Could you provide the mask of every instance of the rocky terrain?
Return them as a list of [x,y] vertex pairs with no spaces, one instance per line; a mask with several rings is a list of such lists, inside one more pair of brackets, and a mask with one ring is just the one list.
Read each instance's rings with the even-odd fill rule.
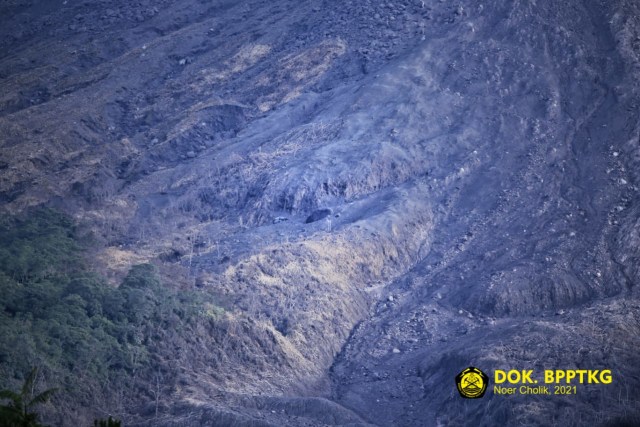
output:
[[[156,264],[167,287],[207,293],[224,311],[214,325],[180,348],[166,350],[158,364],[173,375],[145,384],[151,393],[90,404],[81,410],[49,411],[50,422],[72,426],[109,412],[131,425],[303,425],[469,425],[596,425],[639,414],[640,403],[633,390],[640,385],[640,298],[640,207],[637,200],[640,165],[640,5],[631,0],[581,1],[446,2],[441,0],[263,1],[188,0],[86,1],[9,0],[0,4],[0,207],[5,215],[23,215],[39,205],[61,210],[94,236],[93,269],[117,284],[133,264]],[[583,385],[576,396],[486,396],[475,401],[458,397],[453,377],[469,365],[492,369],[612,369],[612,385]]]

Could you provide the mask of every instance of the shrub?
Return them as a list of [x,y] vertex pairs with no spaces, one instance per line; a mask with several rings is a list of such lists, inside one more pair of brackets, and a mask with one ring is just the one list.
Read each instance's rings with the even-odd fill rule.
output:
[[[183,341],[193,328],[194,322],[212,322],[220,311],[205,293],[177,291],[162,284],[153,265],[148,264],[134,265],[117,288],[108,285],[103,278],[89,271],[88,264],[80,255],[89,249],[79,236],[73,223],[61,215],[50,210],[34,211],[26,218],[5,218],[0,221],[0,284],[4,295],[0,302],[0,387],[14,387],[20,372],[28,371],[35,362],[43,368],[47,375],[63,386],[60,395],[71,399],[75,407],[91,407],[97,391],[109,396],[111,384],[117,384],[130,399],[141,398],[140,390],[146,388],[140,382],[153,376],[151,363],[168,359],[173,348],[185,345]],[[16,397],[7,393],[6,398]]]

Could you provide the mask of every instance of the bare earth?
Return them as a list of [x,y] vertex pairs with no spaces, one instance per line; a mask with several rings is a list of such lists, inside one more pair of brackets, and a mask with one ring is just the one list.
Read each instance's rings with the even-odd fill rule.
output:
[[[13,0],[0,3],[0,210],[15,213],[43,203],[63,210],[100,236],[95,267],[116,280],[134,263],[154,262],[174,286],[203,288],[217,296],[226,311],[224,333],[182,359],[179,382],[166,394],[161,420],[153,417],[142,404],[119,413],[131,425],[333,426],[338,425],[418,426],[497,425],[595,425],[640,412],[636,390],[640,385],[640,207],[638,195],[640,181],[640,4],[632,0],[443,2],[435,0],[267,1],[141,0],[137,1]],[[487,396],[476,401],[460,399],[455,388],[454,375],[471,364],[485,369],[612,369],[615,381],[609,386],[584,385],[576,396]]]

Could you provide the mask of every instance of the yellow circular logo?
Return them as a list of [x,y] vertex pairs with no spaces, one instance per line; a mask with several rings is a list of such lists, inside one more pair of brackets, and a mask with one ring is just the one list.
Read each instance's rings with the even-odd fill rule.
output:
[[458,391],[462,397],[471,399],[480,398],[483,396],[487,388],[488,382],[488,377],[480,370],[474,367],[469,367],[456,376],[456,383]]

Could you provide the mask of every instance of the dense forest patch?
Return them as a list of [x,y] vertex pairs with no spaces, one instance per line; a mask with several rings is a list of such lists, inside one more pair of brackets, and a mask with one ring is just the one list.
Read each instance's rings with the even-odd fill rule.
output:
[[[142,401],[157,401],[160,388],[166,389],[175,373],[162,357],[166,349],[183,345],[185,340],[194,337],[194,330],[214,326],[216,317],[222,312],[206,294],[193,291],[178,291],[161,282],[153,265],[147,264],[134,265],[118,287],[110,286],[103,277],[91,271],[84,254],[90,250],[90,241],[69,218],[52,210],[41,209],[19,218],[4,218],[0,224],[0,284],[3,295],[0,308],[0,388],[16,388],[33,366],[39,367],[42,374],[38,380],[49,387],[55,386],[61,389],[52,402],[56,412],[62,406],[84,410],[102,399],[104,407],[100,409],[106,413],[125,412],[127,405]],[[145,386],[154,376],[161,380],[153,393]]]

